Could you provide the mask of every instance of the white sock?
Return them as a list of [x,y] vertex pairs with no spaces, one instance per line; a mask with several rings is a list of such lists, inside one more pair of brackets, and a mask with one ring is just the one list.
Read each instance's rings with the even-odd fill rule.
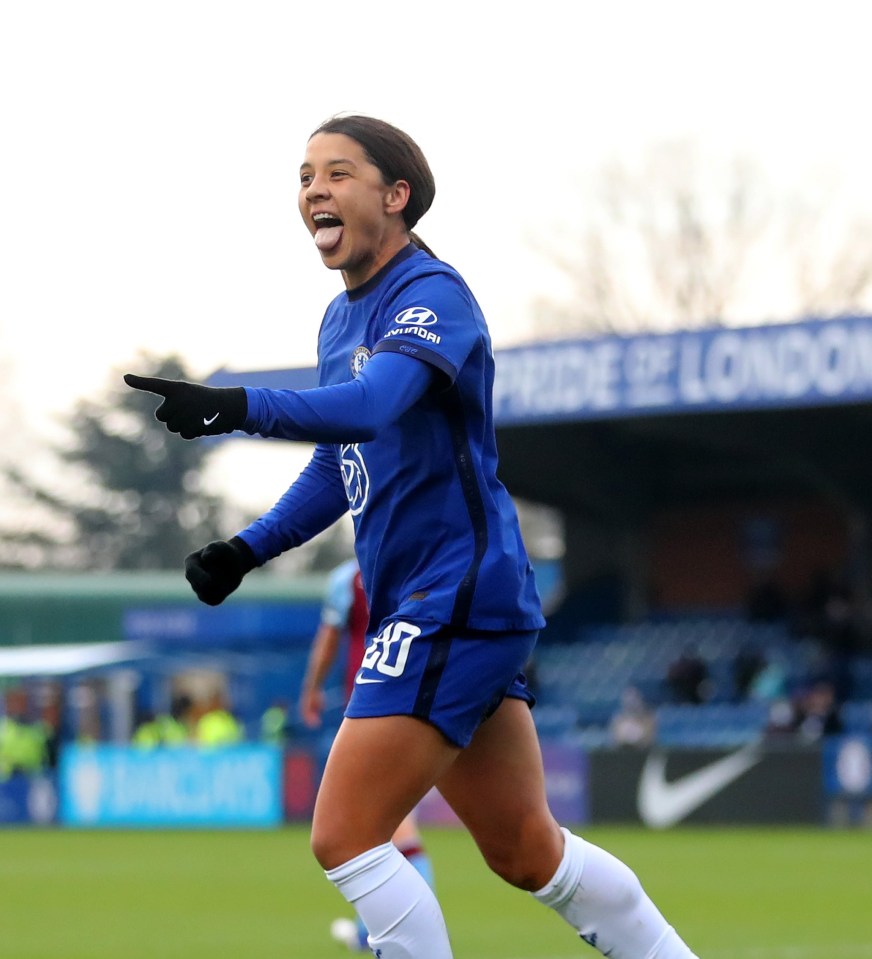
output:
[[531,894],[542,903],[552,908],[574,928],[582,939],[612,959],[698,959],[664,918],[644,891],[636,875],[622,862],[604,850],[563,829],[565,839],[564,856],[553,878],[546,886]]
[[446,928],[440,907],[430,886],[392,843],[388,842],[364,853],[325,874],[355,909],[368,930],[370,949],[381,959],[451,959],[452,955]]

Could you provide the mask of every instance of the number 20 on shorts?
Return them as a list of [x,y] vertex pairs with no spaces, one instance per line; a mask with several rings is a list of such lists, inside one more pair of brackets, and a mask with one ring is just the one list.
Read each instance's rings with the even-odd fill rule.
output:
[[362,669],[373,669],[380,673],[393,677],[401,675],[405,668],[411,643],[421,632],[420,627],[400,621],[390,623],[372,642],[367,649],[361,663]]

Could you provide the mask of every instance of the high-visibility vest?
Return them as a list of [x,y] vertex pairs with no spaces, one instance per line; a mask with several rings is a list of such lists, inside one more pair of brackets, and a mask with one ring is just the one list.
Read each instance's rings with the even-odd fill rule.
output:
[[7,716],[0,720],[0,778],[6,778],[14,772],[35,773],[44,768],[47,762],[47,742],[45,730],[41,725],[20,722]]
[[265,711],[261,719],[261,736],[264,741],[281,745],[286,739],[287,710],[279,706],[272,706]]
[[232,744],[240,742],[243,737],[242,728],[236,719],[227,711],[221,709],[217,709],[204,714],[197,723],[195,738],[197,743],[206,746],[212,746]]

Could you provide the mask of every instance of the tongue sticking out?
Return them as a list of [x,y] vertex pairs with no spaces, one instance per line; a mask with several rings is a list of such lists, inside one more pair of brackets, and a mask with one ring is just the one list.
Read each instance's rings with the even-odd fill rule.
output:
[[319,250],[323,252],[329,251],[335,248],[341,240],[343,232],[343,225],[331,227],[323,227],[317,230],[314,236],[315,243]]

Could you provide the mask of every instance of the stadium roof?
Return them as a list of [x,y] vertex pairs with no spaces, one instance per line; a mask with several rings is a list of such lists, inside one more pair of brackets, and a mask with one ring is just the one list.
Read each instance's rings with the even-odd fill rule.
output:
[[[621,337],[613,336],[539,343],[497,351],[494,408],[500,448],[500,475],[513,495],[606,520],[643,515],[654,507],[717,498],[814,493],[867,511],[872,503],[872,456],[868,445],[872,430],[872,316],[858,316],[743,328],[723,328]],[[245,385],[300,389],[317,385],[316,370],[310,368],[245,372],[217,371],[208,381],[213,385]]]
[[147,654],[142,643],[131,642],[97,642],[93,643],[21,646],[0,649],[0,677],[63,676],[136,661]]

